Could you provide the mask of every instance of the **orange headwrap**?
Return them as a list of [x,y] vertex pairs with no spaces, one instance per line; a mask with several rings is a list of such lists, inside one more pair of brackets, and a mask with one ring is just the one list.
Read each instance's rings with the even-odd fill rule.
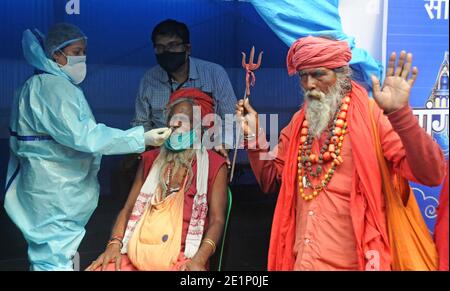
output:
[[339,41],[331,40],[319,37],[308,36],[308,37],[301,38],[292,44],[287,56],[287,67],[289,75],[293,75],[297,72],[306,69],[324,67],[329,69],[333,69],[347,65],[351,59],[352,55],[349,45],[346,41]]
[[192,99],[196,105],[201,106],[201,116],[202,118],[209,114],[214,113],[214,101],[212,97],[200,90],[195,88],[184,88],[176,91],[172,93],[169,99],[168,105],[169,105],[178,100],[183,98]]

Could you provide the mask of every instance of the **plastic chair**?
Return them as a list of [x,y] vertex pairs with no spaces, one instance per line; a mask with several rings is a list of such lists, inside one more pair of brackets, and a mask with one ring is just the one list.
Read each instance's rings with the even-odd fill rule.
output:
[[226,218],[225,223],[220,250],[218,264],[218,271],[221,271],[222,267],[222,263],[224,248],[226,237],[229,220],[232,206],[232,193],[230,188],[228,186],[227,206]]

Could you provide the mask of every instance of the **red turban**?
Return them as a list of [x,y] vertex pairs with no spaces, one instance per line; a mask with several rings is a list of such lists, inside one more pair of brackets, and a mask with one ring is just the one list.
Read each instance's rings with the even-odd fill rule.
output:
[[352,55],[349,45],[346,41],[341,41],[331,40],[319,37],[308,36],[308,37],[301,38],[292,44],[287,56],[287,67],[289,75],[293,75],[297,72],[306,69],[324,67],[329,69],[333,69],[347,65],[351,59]]
[[192,99],[195,104],[201,107],[201,116],[202,118],[209,114],[214,113],[214,103],[213,98],[209,95],[198,89],[194,88],[184,88],[176,91],[171,94],[168,104],[169,106],[176,101],[180,99]]

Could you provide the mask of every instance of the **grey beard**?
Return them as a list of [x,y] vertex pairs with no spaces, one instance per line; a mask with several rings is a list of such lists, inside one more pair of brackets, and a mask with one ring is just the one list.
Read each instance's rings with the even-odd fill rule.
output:
[[[306,119],[309,124],[309,130],[313,137],[318,138],[324,131],[328,126],[334,117],[340,103],[346,92],[344,84],[345,81],[338,78],[336,82],[330,89],[328,93],[326,94],[318,90],[306,91],[304,93],[305,98],[307,106],[306,107]],[[312,98],[310,96],[319,96],[321,99]]]
[[187,176],[188,174],[186,189],[188,189],[191,183],[193,174],[192,169],[192,164],[191,162],[196,150],[188,149],[178,153],[171,152],[164,147],[161,147],[160,153],[157,159],[162,160],[161,171],[160,170],[158,190],[162,193],[166,193],[167,189],[166,181],[167,179],[166,171],[171,163],[172,165],[172,173],[175,174],[182,168],[186,168],[188,171]]

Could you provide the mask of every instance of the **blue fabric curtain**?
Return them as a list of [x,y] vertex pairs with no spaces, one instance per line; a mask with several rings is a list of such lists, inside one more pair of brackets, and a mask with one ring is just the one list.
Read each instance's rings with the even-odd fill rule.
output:
[[320,35],[332,35],[341,40],[346,40],[349,44],[352,50],[352,59],[350,64],[354,72],[354,79],[358,81],[368,88],[371,88],[371,82],[370,78],[372,74],[377,75],[381,80],[383,71],[381,63],[377,61],[366,51],[357,47],[354,38],[345,34],[342,27],[338,9],[339,5],[339,0],[285,0],[281,1],[263,0],[250,0],[255,8],[268,25],[283,42],[289,46],[299,38],[311,35],[315,36]]

